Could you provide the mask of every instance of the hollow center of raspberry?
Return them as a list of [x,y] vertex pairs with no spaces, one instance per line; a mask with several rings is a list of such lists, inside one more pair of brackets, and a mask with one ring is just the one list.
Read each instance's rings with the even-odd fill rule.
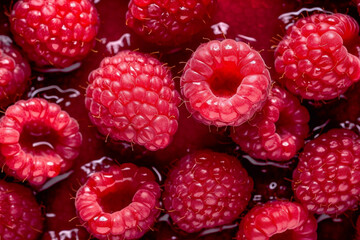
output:
[[124,208],[128,206],[132,201],[132,199],[137,190],[133,183],[129,181],[124,181],[126,182],[122,182],[114,184],[113,186],[109,188],[99,197],[98,202],[100,206],[101,206],[104,212],[111,213],[122,210]]
[[280,114],[278,121],[275,123],[276,127],[276,133],[279,134],[280,137],[283,138],[287,137],[289,134],[288,127],[289,123],[292,118],[293,117],[283,111],[281,111]]
[[30,152],[30,151],[34,154],[38,154],[46,151],[55,149],[56,144],[58,140],[58,136],[54,130],[41,123],[34,122],[30,122],[24,126],[23,130],[22,130],[19,142],[23,150]]
[[286,231],[282,233],[278,233],[269,238],[269,240],[285,240],[294,239],[293,234],[293,230],[289,229],[291,230],[286,230]]
[[237,93],[237,89],[240,84],[242,80],[242,78],[238,72],[234,67],[230,66],[225,66],[224,68],[218,69],[215,70],[213,75],[209,80],[208,82],[210,86],[210,88],[214,95],[218,97],[223,97],[227,98],[232,96]]

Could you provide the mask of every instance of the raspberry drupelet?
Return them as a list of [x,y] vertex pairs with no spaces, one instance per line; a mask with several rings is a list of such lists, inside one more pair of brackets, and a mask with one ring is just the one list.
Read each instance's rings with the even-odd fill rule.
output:
[[349,86],[360,79],[360,62],[359,58],[349,53],[347,47],[353,41],[358,41],[359,27],[355,19],[349,16],[337,13],[332,15],[322,14],[314,14],[308,17],[300,19],[292,26],[287,30],[287,34],[279,44],[275,51],[275,67],[277,72],[282,75],[279,80],[289,91],[305,99],[320,100],[326,100],[333,99],[339,96],[347,90]]
[[67,112],[61,110],[60,106],[54,103],[49,103],[46,99],[33,98],[28,100],[21,100],[6,109],[5,115],[0,120],[0,147],[1,151],[0,158],[3,162],[5,166],[5,170],[8,174],[12,175],[20,180],[26,180],[31,184],[35,186],[41,186],[48,178],[52,178],[70,169],[74,159],[79,155],[79,148],[82,142],[82,138],[77,121],[69,116]]
[[204,150],[187,155],[177,162],[175,166],[170,171],[165,182],[165,189],[163,195],[163,200],[164,206],[174,223],[182,230],[190,233],[199,231],[205,228],[209,228],[219,226],[230,223],[236,219],[246,207],[250,198],[253,187],[253,181],[248,175],[246,171],[235,157],[222,153],[213,152],[209,150]]
[[310,118],[309,114],[306,108],[301,105],[298,99],[279,86],[273,85],[268,98],[263,108],[249,121],[231,130],[231,137],[240,147],[245,152],[257,159],[279,161],[286,161],[291,159],[304,144],[304,140],[307,136],[309,129],[308,123]]
[[207,125],[224,126],[238,126],[251,118],[264,104],[269,92],[271,79],[268,71],[263,60],[258,52],[250,48],[247,44],[228,39],[221,41],[214,40],[199,46],[188,61],[184,69],[181,81],[182,94],[185,99],[187,108],[194,118]]
[[95,41],[99,26],[99,22],[97,10],[89,0],[43,0],[39,1],[25,0],[20,0],[15,3],[10,17],[11,30],[17,43],[27,55],[30,60],[34,61],[37,66],[51,66],[59,68],[64,68],[69,66],[75,62],[83,59],[90,51],[94,47]]
[[30,189],[16,183],[9,183],[3,180],[0,180],[0,200],[1,204],[0,213],[0,239],[5,240],[38,240],[41,234],[43,227],[43,218],[41,208]]
[[26,59],[24,59],[18,50],[11,44],[10,39],[0,39],[0,107],[4,108],[11,104],[15,102],[17,98],[21,96],[24,92],[29,83],[31,72],[30,67]]
[[119,166],[115,165],[111,166],[107,171],[98,172],[91,175],[85,184],[77,191],[75,205],[78,215],[86,228],[95,237],[102,240],[137,239],[143,236],[152,227],[160,213],[160,188],[153,173],[148,169],[144,167],[139,167],[131,163],[124,163]]
[[360,139],[358,135],[351,131],[346,129],[332,129],[328,132],[323,134],[306,144],[303,151],[299,156],[299,162],[297,167],[293,173],[293,188],[295,196],[309,211],[319,214],[338,215],[349,209],[353,209],[357,207],[360,196]]
[[144,0],[131,0],[128,6],[128,10],[126,14],[126,24],[145,40],[159,45],[174,46],[181,44],[190,40],[192,36],[202,30],[209,23],[215,4],[216,0],[195,0],[191,1],[183,0],[172,1]]
[[258,239],[265,240],[286,239],[309,240],[317,240],[316,228],[317,230],[317,224],[316,220],[301,204],[287,201],[276,201],[272,202],[269,202],[263,205],[256,206],[250,210],[240,222],[239,230],[236,240],[249,240]]
[[86,91],[85,105],[89,112],[90,119],[102,134],[111,138],[117,141],[126,141],[144,146],[148,149],[153,151],[164,148],[171,142],[173,136],[177,130],[179,113],[177,106],[180,100],[179,95],[175,88],[169,69],[156,59],[146,54],[126,50],[118,53],[117,55],[103,59],[99,68],[93,71],[89,76],[89,84]]

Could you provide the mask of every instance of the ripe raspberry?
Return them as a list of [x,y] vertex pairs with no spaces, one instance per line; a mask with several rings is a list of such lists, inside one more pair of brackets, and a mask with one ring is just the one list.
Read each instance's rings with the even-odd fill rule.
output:
[[254,114],[258,110],[262,107],[267,97],[270,86],[270,76],[264,62],[259,53],[249,47],[247,44],[229,39],[221,41],[214,40],[199,46],[187,63],[184,70],[181,80],[182,93],[185,98],[187,107],[190,113],[199,121],[209,125],[224,126],[228,125],[233,126],[239,125],[250,119]]
[[165,67],[156,59],[148,55],[142,53],[129,51],[122,51],[115,56],[103,59],[99,68],[93,71],[89,76],[89,85],[86,91],[85,105],[89,111],[89,116],[91,120],[101,133],[115,140],[120,140],[137,143],[144,146],[148,149],[154,151],[167,146],[170,142],[177,129],[179,112],[177,106],[179,99],[179,95],[175,88],[170,71]]
[[42,232],[43,224],[43,219],[41,209],[34,196],[31,190],[19,184],[5,182],[4,180],[0,180],[0,200],[1,204],[0,213],[0,239],[5,240],[37,240]]
[[308,212],[303,206],[295,202],[281,201],[275,201],[273,202],[269,202],[263,205],[259,205],[251,209],[240,222],[239,231],[237,235],[237,240],[243,240],[260,239],[264,240],[273,239],[285,239],[312,240],[317,239],[317,232],[316,234],[317,224],[316,219],[311,215]]
[[99,23],[98,15],[96,9],[89,0],[63,0],[59,1],[53,0],[42,0],[38,1],[28,0],[21,0],[16,2],[12,10],[10,18],[11,30],[14,36],[16,42],[27,54],[30,60],[34,61],[39,66],[43,66],[50,65],[62,68],[69,66],[74,62],[82,60],[89,52],[95,43],[95,37],[98,31]]
[[7,172],[21,180],[27,180],[30,184],[37,185],[42,185],[48,178],[52,178],[68,170],[73,165],[73,160],[77,157],[82,140],[77,121],[69,116],[67,112],[61,110],[59,105],[54,103],[50,103],[43,99],[37,98],[25,100],[20,100],[6,110],[5,114],[0,120],[0,147],[6,169]]
[[0,39],[0,107],[5,107],[10,104],[14,102],[18,97],[22,95],[26,88],[31,74],[31,70],[29,65],[27,61],[21,55],[10,43]]
[[288,29],[287,34],[279,44],[275,51],[275,67],[277,72],[284,75],[279,81],[286,86],[289,91],[306,99],[321,100],[326,100],[333,99],[345,92],[350,85],[360,79],[360,60],[355,56],[349,53],[346,47],[353,40],[358,40],[359,27],[357,23],[352,17],[341,14],[325,15],[327,14],[313,14],[315,15],[298,20],[293,26]]
[[297,167],[293,173],[293,187],[295,195],[309,211],[319,214],[334,214],[338,215],[349,209],[356,208],[360,197],[360,140],[359,136],[350,130],[342,129],[333,129],[328,132],[309,142],[305,145],[304,150],[299,157],[299,162]]
[[189,233],[199,231],[204,228],[211,228],[229,223],[236,219],[245,208],[250,198],[253,187],[253,182],[252,180],[236,158],[222,153],[218,153],[207,150],[187,155],[181,159],[169,173],[165,183],[165,189],[163,197],[164,206],[174,223],[181,229]]
[[213,11],[216,0],[195,0],[189,1],[185,0],[171,1],[145,0],[131,0],[128,6],[128,10],[126,14],[126,25],[133,29],[138,34],[148,41],[160,45],[175,46],[190,40],[192,36],[204,28],[210,20],[211,15]]
[[310,118],[307,109],[301,105],[297,98],[278,86],[274,85],[271,90],[268,98],[262,110],[255,114],[254,118],[234,129],[231,133],[232,139],[239,145],[241,149],[252,157],[265,160],[284,161],[290,160],[303,145],[309,130],[308,123]]
[[88,181],[79,189],[76,196],[75,205],[80,218],[84,223],[89,232],[99,239],[109,240],[128,239],[136,239],[141,237],[149,230],[156,220],[160,213],[159,207],[160,203],[160,187],[155,181],[155,176],[150,170],[144,167],[139,167],[130,163],[124,163],[119,166],[115,165],[110,167],[107,172],[98,172],[89,177]]

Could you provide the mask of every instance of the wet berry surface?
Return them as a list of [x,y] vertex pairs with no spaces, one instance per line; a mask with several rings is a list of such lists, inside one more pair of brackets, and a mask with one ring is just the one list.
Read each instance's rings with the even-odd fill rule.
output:
[[[49,181],[37,190],[36,197],[44,208],[45,224],[42,239],[47,240],[87,239],[92,238],[76,217],[74,199],[77,189],[86,182],[88,176],[95,172],[109,168],[110,164],[130,162],[153,169],[161,187],[167,173],[175,161],[186,154],[202,149],[209,149],[230,154],[237,157],[254,181],[254,189],[247,210],[232,224],[192,234],[186,234],[172,225],[168,215],[162,213],[153,230],[146,234],[142,239],[225,239],[234,239],[242,216],[254,205],[276,199],[293,199],[291,184],[292,173],[297,164],[297,156],[285,163],[279,163],[256,160],[241,152],[229,136],[230,129],[205,126],[191,117],[184,104],[180,105],[179,127],[172,142],[167,148],[153,152],[132,144],[115,142],[99,134],[90,121],[84,102],[89,73],[98,67],[100,62],[104,57],[111,56],[122,50],[128,49],[149,53],[171,67],[177,89],[180,91],[179,77],[186,62],[199,44],[210,40],[229,38],[249,43],[253,48],[261,53],[272,76],[276,76],[273,66],[274,59],[273,54],[274,48],[280,40],[285,31],[285,27],[300,17],[316,11],[321,12],[326,11],[346,13],[359,20],[356,5],[348,1],[307,1],[275,0],[273,4],[266,0],[253,0],[249,1],[229,0],[218,1],[218,6],[208,27],[193,37],[192,41],[175,48],[158,46],[145,42],[124,24],[128,1],[94,0],[100,19],[100,26],[96,44],[90,53],[82,62],[65,69],[44,69],[32,66],[32,83],[21,99],[40,97],[58,104],[78,121],[83,140],[79,155],[75,160],[72,169]],[[350,129],[360,134],[360,84],[358,83],[337,99],[326,103],[309,101],[302,102],[310,112],[310,132],[308,140],[331,128],[338,127]],[[359,212],[349,211],[334,219],[324,215],[316,215],[318,223],[318,239],[352,239],[355,235],[355,225]],[[5,0],[0,7],[5,10],[0,13],[0,38],[8,39],[11,35],[7,18],[12,1]],[[354,46],[354,55],[358,47]]]

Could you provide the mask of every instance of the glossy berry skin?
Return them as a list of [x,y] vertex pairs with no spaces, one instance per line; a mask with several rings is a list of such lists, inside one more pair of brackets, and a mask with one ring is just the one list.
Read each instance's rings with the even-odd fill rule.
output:
[[349,209],[356,208],[359,200],[360,192],[360,140],[359,136],[350,130],[342,129],[331,129],[330,131],[305,144],[304,150],[299,156],[299,162],[297,167],[293,173],[293,188],[296,198],[310,211],[319,214],[338,215]]
[[70,169],[74,159],[79,155],[79,148],[82,142],[82,138],[77,121],[69,116],[67,112],[61,110],[60,106],[54,103],[49,103],[46,99],[33,98],[28,100],[21,100],[6,109],[5,115],[0,120],[0,148],[1,152],[0,157],[5,166],[5,171],[9,174],[15,176],[18,180],[26,181],[35,186],[41,186],[48,178],[52,178]]
[[300,96],[305,99],[320,100],[327,100],[336,98],[347,90],[349,86],[360,79],[360,59],[348,52],[347,46],[353,41],[357,41],[358,37],[359,27],[356,21],[351,17],[340,13],[331,15],[323,14],[314,14],[309,17],[300,19],[292,26],[288,30],[286,35],[275,50],[275,67],[277,72],[282,75],[279,80],[292,93]]
[[248,240],[257,239],[261,240],[278,239],[307,240],[317,240],[317,232],[316,234],[317,224],[316,219],[299,203],[284,201],[276,201],[272,202],[269,202],[263,205],[256,206],[250,210],[240,222],[239,230],[236,240]]
[[185,156],[169,171],[165,184],[165,190],[163,194],[163,203],[174,224],[182,230],[190,233],[199,231],[205,228],[210,228],[230,223],[235,220],[246,207],[250,198],[253,187],[253,182],[252,180],[236,158],[226,154],[203,150]]
[[185,66],[181,80],[182,93],[188,110],[194,118],[207,125],[224,126],[238,126],[251,118],[263,105],[268,95],[271,79],[268,71],[263,60],[258,52],[250,48],[247,44],[228,39],[221,41],[214,40],[199,46]]
[[210,20],[215,4],[216,0],[196,0],[192,1],[180,0],[175,1],[141,0],[130,0],[127,13],[126,14],[126,25],[133,30],[145,40],[159,45],[174,46],[181,44],[190,40],[192,36],[204,28]]
[[360,240],[360,218],[359,216],[356,222],[356,240]]
[[160,188],[153,173],[148,169],[144,167],[139,167],[131,163],[124,163],[119,166],[114,164],[106,171],[97,172],[90,176],[86,183],[78,190],[76,195],[75,204],[79,218],[90,233],[97,238],[101,240],[137,239],[144,235],[153,225],[160,213]]
[[148,55],[142,53],[129,51],[123,51],[112,57],[108,57],[102,60],[100,67],[92,72],[89,76],[89,84],[86,91],[85,105],[89,112],[90,119],[102,134],[111,138],[117,141],[126,141],[144,146],[148,149],[154,151],[166,147],[170,142],[177,129],[179,113],[177,106],[179,103],[179,95],[175,88],[169,69],[164,66],[156,59]]
[[26,59],[24,59],[18,50],[9,42],[4,40],[0,40],[0,107],[3,108],[16,101],[16,98],[20,97],[23,93],[28,85],[30,79],[31,71],[30,67]]
[[89,0],[43,0],[39,1],[27,0],[20,0],[15,3],[10,16],[11,31],[17,44],[22,48],[30,60],[34,61],[37,66],[51,66],[59,68],[64,68],[84,58],[94,46],[99,26],[99,22],[97,10]]
[[1,204],[0,213],[0,238],[3,240],[35,240],[39,238],[43,228],[43,218],[41,208],[37,202],[31,190],[19,184],[5,182],[4,180],[0,180],[0,200]]
[[309,114],[306,108],[301,105],[298,99],[278,85],[274,85],[271,90],[268,98],[263,108],[251,119],[247,122],[231,130],[231,137],[240,147],[243,151],[247,153],[252,157],[257,159],[279,161],[286,161],[291,159],[304,144],[304,140],[307,136],[309,129],[308,123],[310,118]]

